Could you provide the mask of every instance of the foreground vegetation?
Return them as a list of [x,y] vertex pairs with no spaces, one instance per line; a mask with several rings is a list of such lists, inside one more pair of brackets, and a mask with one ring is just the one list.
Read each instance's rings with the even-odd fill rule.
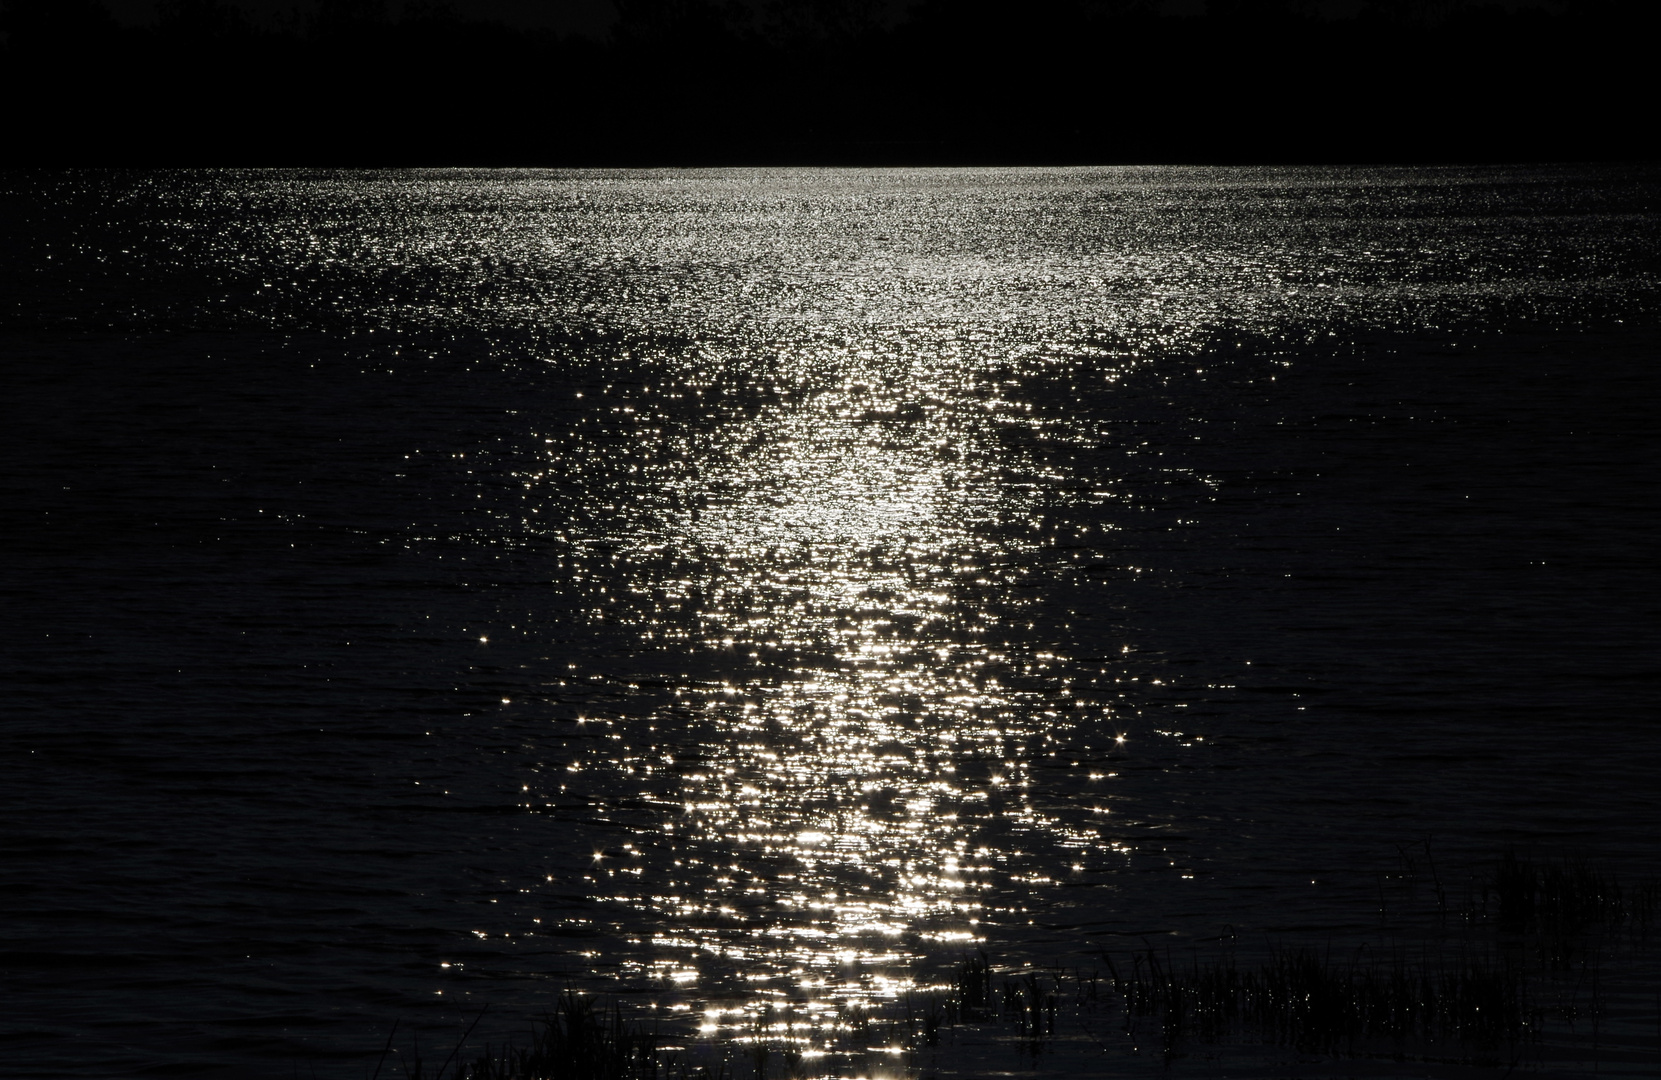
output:
[[[1581,860],[1535,862],[1508,852],[1496,860],[1464,900],[1452,902],[1438,880],[1430,930],[1336,953],[1330,945],[1279,944],[1245,957],[1237,945],[1178,957],[1169,947],[1098,953],[1099,969],[999,966],[985,951],[963,959],[933,994],[896,1003],[885,1015],[860,1014],[850,1026],[850,1052],[877,1039],[908,1051],[898,1063],[909,1072],[968,1074],[949,1060],[966,1054],[967,1032],[979,1033],[979,1051],[1038,1058],[1066,1039],[1103,1053],[1155,1053],[1169,1063],[1199,1048],[1278,1048],[1335,1059],[1380,1059],[1513,1069],[1555,1037],[1589,1026],[1593,1053],[1607,1003],[1603,965],[1612,957],[1637,955],[1647,947],[1661,911],[1661,882],[1624,883],[1615,873]],[[667,1047],[655,1028],[626,1018],[622,1010],[567,991],[527,1043],[463,1052],[467,1035],[435,1070],[419,1054],[394,1051],[390,1038],[372,1077],[401,1074],[409,1080],[720,1080],[726,1077],[826,1075],[825,1062],[805,1062],[799,1046],[758,1033],[737,1055],[695,1064]]]

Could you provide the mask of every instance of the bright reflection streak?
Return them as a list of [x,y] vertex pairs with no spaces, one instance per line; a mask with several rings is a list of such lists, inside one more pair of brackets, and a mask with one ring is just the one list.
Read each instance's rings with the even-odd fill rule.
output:
[[682,867],[667,880],[643,880],[644,899],[679,929],[652,940],[661,955],[639,974],[691,983],[699,970],[724,972],[772,989],[736,1008],[706,1010],[702,1030],[755,1039],[761,1029],[807,1044],[819,1033],[849,1030],[850,1010],[915,989],[914,962],[926,951],[958,953],[976,944],[992,864],[978,838],[996,798],[1004,816],[1036,822],[1023,806],[1030,704],[1007,685],[1005,647],[990,638],[1020,604],[994,581],[994,565],[1016,553],[992,529],[1013,507],[997,481],[992,429],[1006,403],[946,342],[934,342],[926,360],[845,352],[799,359],[801,390],[720,432],[678,517],[642,541],[634,558],[692,570],[648,582],[661,611],[681,612],[703,645],[749,659],[757,674],[748,682],[685,688],[693,703],[658,723],[709,725],[681,779],[673,826]]

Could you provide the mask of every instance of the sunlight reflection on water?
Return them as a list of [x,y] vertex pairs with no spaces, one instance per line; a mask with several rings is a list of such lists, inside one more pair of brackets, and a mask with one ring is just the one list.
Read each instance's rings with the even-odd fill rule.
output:
[[[631,565],[666,557],[698,569],[690,576],[629,575],[635,593],[658,600],[640,619],[646,636],[673,631],[690,604],[701,641],[755,660],[755,680],[707,688],[688,703],[713,732],[696,770],[683,772],[676,811],[664,819],[681,857],[668,882],[644,881],[641,897],[675,928],[652,941],[663,952],[641,970],[690,984],[703,965],[738,974],[758,989],[747,1006],[708,1013],[702,1030],[751,1034],[762,1015],[797,1023],[789,1037],[800,1042],[846,1022],[845,1008],[874,999],[891,1000],[915,988],[919,947],[968,948],[978,941],[990,860],[1003,855],[980,844],[976,820],[986,811],[989,777],[958,769],[966,757],[997,762],[998,782],[1021,787],[1032,717],[998,675],[1012,660],[986,634],[1019,611],[1019,600],[986,590],[986,562],[1014,556],[987,528],[1018,508],[1020,497],[1002,489],[987,429],[1001,404],[973,358],[926,340],[892,356],[851,352],[775,402],[717,431],[686,500],[694,507],[636,539]],[[792,378],[786,361],[774,378]]]
[[32,189],[0,295],[32,338],[20,345],[16,505],[41,511],[6,535],[22,612],[2,629],[16,649],[18,894],[35,906],[8,926],[8,955],[43,965],[13,1020],[26,1037],[83,1014],[103,1057],[81,1075],[130,1075],[163,1059],[276,1061],[302,1051],[352,1065],[399,1018],[444,1041],[456,1005],[495,1007],[479,1038],[514,1038],[513,1022],[568,984],[672,1015],[677,1038],[771,1039],[823,1049],[878,1005],[922,996],[982,943],[1004,964],[1090,963],[1127,941],[1365,932],[1378,858],[1427,833],[1467,867],[1514,838],[1650,851],[1654,828],[1642,593],[1653,559],[1651,336],[1590,348],[1577,328],[1653,322],[1660,245],[1648,172],[1553,169],[721,170],[695,173],[243,172],[0,179]]

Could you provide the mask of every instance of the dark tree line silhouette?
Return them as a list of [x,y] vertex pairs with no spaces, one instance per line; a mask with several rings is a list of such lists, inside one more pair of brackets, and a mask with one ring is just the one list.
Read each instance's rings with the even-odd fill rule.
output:
[[120,26],[97,0],[6,0],[0,11],[0,82],[9,102],[1,153],[10,164],[614,164],[1436,161],[1655,158],[1655,92],[1641,2],[1620,0],[1506,6],[1450,0],[1367,0],[1355,15],[1334,19],[1307,0],[1210,0],[1202,14],[1174,15],[1152,0],[922,0],[899,14],[879,0],[616,0],[617,23],[605,42],[467,19],[442,3],[407,3],[395,19],[382,0],[325,0],[274,25],[254,23],[223,0],[165,0],[153,25]]

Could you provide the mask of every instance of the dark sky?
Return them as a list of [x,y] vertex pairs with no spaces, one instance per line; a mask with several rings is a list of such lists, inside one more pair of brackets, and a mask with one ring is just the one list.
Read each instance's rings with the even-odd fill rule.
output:
[[[184,0],[185,18],[158,21],[168,0],[0,0],[0,93],[15,105],[0,164],[912,164],[1654,160],[1661,152],[1652,122],[1657,92],[1645,28],[1650,0],[931,0],[383,0],[392,20],[360,17],[381,0],[341,0],[332,17],[311,17],[327,0]],[[251,21],[217,18],[219,2],[243,9]],[[397,18],[416,9],[462,17]]]
[[[611,0],[448,0],[448,6],[466,17],[498,21],[516,26],[552,29],[561,33],[598,38],[605,36],[615,22],[616,12]],[[235,4],[261,20],[270,20],[314,5],[316,0],[234,0]],[[105,0],[106,5],[120,22],[131,25],[153,20],[159,0]],[[1321,13],[1330,18],[1347,18],[1361,9],[1365,0],[1313,0]],[[1197,15],[1204,11],[1207,0],[1159,0],[1158,8],[1166,14]],[[1550,0],[1484,0],[1488,4],[1506,9],[1552,6]],[[910,7],[916,0],[881,0],[897,16]],[[1019,0],[1009,0],[1011,14],[1018,14],[1022,6]],[[395,12],[403,6],[404,0],[389,0],[388,7]],[[1449,6],[1479,2],[1475,0],[1452,0]]]
[[[449,6],[464,16],[499,21],[518,26],[543,28],[594,37],[603,36],[616,19],[611,0],[450,0]],[[153,19],[159,0],[106,0],[107,7],[123,23],[141,23]],[[268,19],[312,6],[303,0],[235,0],[237,6],[258,17]],[[391,0],[388,6],[395,12],[402,6],[401,0]]]

